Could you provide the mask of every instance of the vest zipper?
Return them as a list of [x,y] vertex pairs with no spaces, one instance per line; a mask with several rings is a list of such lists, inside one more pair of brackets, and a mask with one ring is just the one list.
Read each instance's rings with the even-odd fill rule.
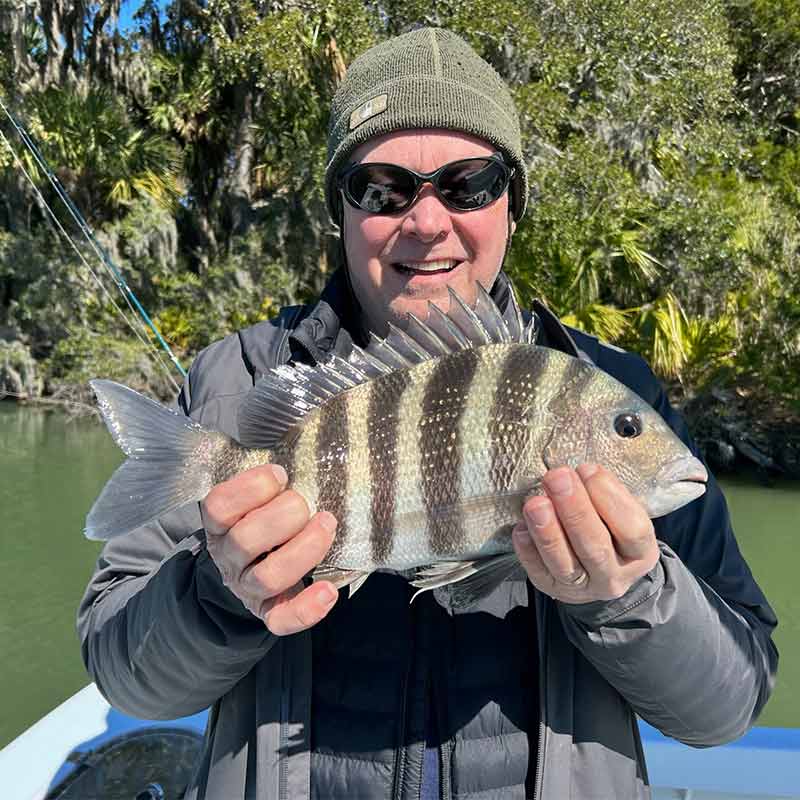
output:
[[392,794],[393,800],[401,800],[406,758],[406,749],[405,744],[408,691],[409,680],[414,661],[414,643],[412,638],[406,672],[403,680],[401,709],[399,729],[399,741],[395,759],[394,778],[394,785]]
[[278,769],[279,775],[278,800],[289,800],[288,789],[288,767],[289,747],[288,724],[290,699],[286,671],[288,659],[282,651],[281,689],[279,735],[279,750]]
[[450,776],[450,755],[449,748],[450,742],[448,740],[442,742],[439,749],[440,755],[439,786],[439,792],[441,800],[451,800],[451,794],[450,789],[451,785]]
[[[422,794],[422,790],[425,778],[426,760],[426,756],[428,745],[428,735],[430,731],[431,721],[430,715],[437,713],[432,702],[432,681],[430,675],[430,664],[429,669],[425,679],[423,694],[426,703],[425,712],[425,726],[424,724],[425,736],[422,752],[422,761],[420,773],[421,777],[417,793],[417,800],[421,800]],[[439,795],[441,800],[441,765],[439,765],[439,783],[440,781]],[[438,747],[437,750],[437,759],[439,752]]]
[[539,633],[539,691],[539,733],[538,737],[533,800],[541,800],[543,789],[543,767],[545,751],[547,724],[547,676],[548,672],[547,653],[547,621],[549,604],[547,598],[535,591],[535,606],[538,613],[540,607],[542,612],[537,614],[541,619],[537,626]]

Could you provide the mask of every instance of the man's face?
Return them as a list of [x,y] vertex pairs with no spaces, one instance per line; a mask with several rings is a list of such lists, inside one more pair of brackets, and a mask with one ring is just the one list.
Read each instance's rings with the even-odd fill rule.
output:
[[[448,287],[452,287],[468,303],[475,304],[477,281],[488,291],[500,270],[508,236],[514,230],[509,218],[509,191],[486,207],[471,211],[457,211],[441,202],[431,184],[423,184],[412,207],[392,215],[371,214],[352,207],[343,199],[344,219],[343,236],[352,285],[366,318],[364,324],[380,335],[386,334],[386,322],[401,322],[410,311],[423,320],[427,317],[427,305],[430,300],[445,311],[449,307]],[[354,151],[351,162],[381,162],[395,164],[429,174],[444,164],[463,158],[491,155],[497,149],[482,140],[466,134],[434,130],[393,132],[369,141]],[[423,262],[439,262],[443,268],[433,273],[414,272],[414,266]]]

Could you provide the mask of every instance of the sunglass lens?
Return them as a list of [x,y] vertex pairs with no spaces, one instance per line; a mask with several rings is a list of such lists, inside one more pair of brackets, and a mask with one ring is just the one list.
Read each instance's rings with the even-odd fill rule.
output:
[[352,172],[347,181],[347,190],[354,201],[361,208],[372,213],[389,214],[400,210],[406,206],[414,195],[416,187],[414,177],[402,168],[379,164],[366,164]]
[[507,171],[503,165],[492,159],[470,159],[451,164],[442,173],[439,180],[439,189],[442,195],[451,205],[463,210],[469,210],[483,207],[501,196],[507,185]]

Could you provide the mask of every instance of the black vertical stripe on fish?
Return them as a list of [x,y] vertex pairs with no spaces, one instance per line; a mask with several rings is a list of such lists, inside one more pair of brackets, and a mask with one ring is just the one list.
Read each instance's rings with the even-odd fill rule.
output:
[[554,434],[543,450],[541,455],[545,466],[550,469],[565,465],[577,466],[592,458],[591,427],[591,419],[586,413],[582,400],[585,394],[591,394],[591,385],[598,378],[599,371],[576,359],[571,359],[567,364],[561,375],[560,386],[547,401],[547,408],[553,417],[558,419],[554,428]]
[[428,536],[431,552],[438,555],[456,554],[464,549],[465,533],[462,522],[451,513],[439,518],[435,510],[445,507],[454,508],[460,501],[462,443],[460,429],[460,422],[466,410],[473,379],[480,363],[479,353],[472,348],[443,359],[436,365],[425,386],[422,404],[422,417],[426,423],[426,428],[420,431],[420,488],[428,519]]
[[[368,446],[370,482],[372,488],[370,545],[373,560],[378,566],[387,563],[391,552],[393,523],[397,497],[398,445],[399,412],[403,394],[410,382],[407,371],[403,370],[394,373],[386,379],[381,392],[371,391],[368,405],[369,427]],[[390,390],[385,390],[387,383]]]
[[580,411],[581,407],[581,399],[598,374],[597,370],[582,361],[575,359],[570,359],[561,374],[560,387],[546,399],[548,410],[561,416],[569,416]]
[[526,411],[537,402],[538,377],[544,366],[543,360],[532,355],[534,351],[524,345],[508,349],[498,377],[487,429],[490,458],[489,478],[492,489],[497,492],[505,491],[514,484],[514,474],[522,466],[518,461],[523,443],[518,438],[527,434],[528,426],[525,422]]
[[348,480],[346,458],[349,445],[349,434],[346,401],[346,395],[339,395],[321,407],[315,446],[318,496],[317,509],[329,511],[337,518],[338,524],[335,539],[325,561],[332,563],[342,553],[348,536],[347,515]]

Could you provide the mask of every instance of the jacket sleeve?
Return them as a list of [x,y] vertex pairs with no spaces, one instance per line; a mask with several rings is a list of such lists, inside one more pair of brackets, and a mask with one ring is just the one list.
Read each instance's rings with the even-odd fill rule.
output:
[[[260,620],[256,619],[223,584],[217,568],[205,549],[199,507],[194,503],[137,530],[106,543],[78,611],[78,628],[84,663],[100,691],[113,706],[132,716],[156,719],[170,719],[202,711],[228,691],[267,653],[275,640]],[[190,407],[190,387],[198,372],[194,365],[178,401],[187,414]]]
[[[572,605],[558,603],[558,612],[570,640],[630,703],[636,713],[665,734],[692,746],[710,746],[733,740],[746,732],[763,708],[774,685],[778,655],[770,635],[778,622],[738,549],[724,496],[710,472],[706,494],[684,507],[654,522],[661,552],[660,562],[619,600]],[[642,359],[626,355],[611,372],[649,401],[699,458],[681,416],[670,406],[662,387]]]

